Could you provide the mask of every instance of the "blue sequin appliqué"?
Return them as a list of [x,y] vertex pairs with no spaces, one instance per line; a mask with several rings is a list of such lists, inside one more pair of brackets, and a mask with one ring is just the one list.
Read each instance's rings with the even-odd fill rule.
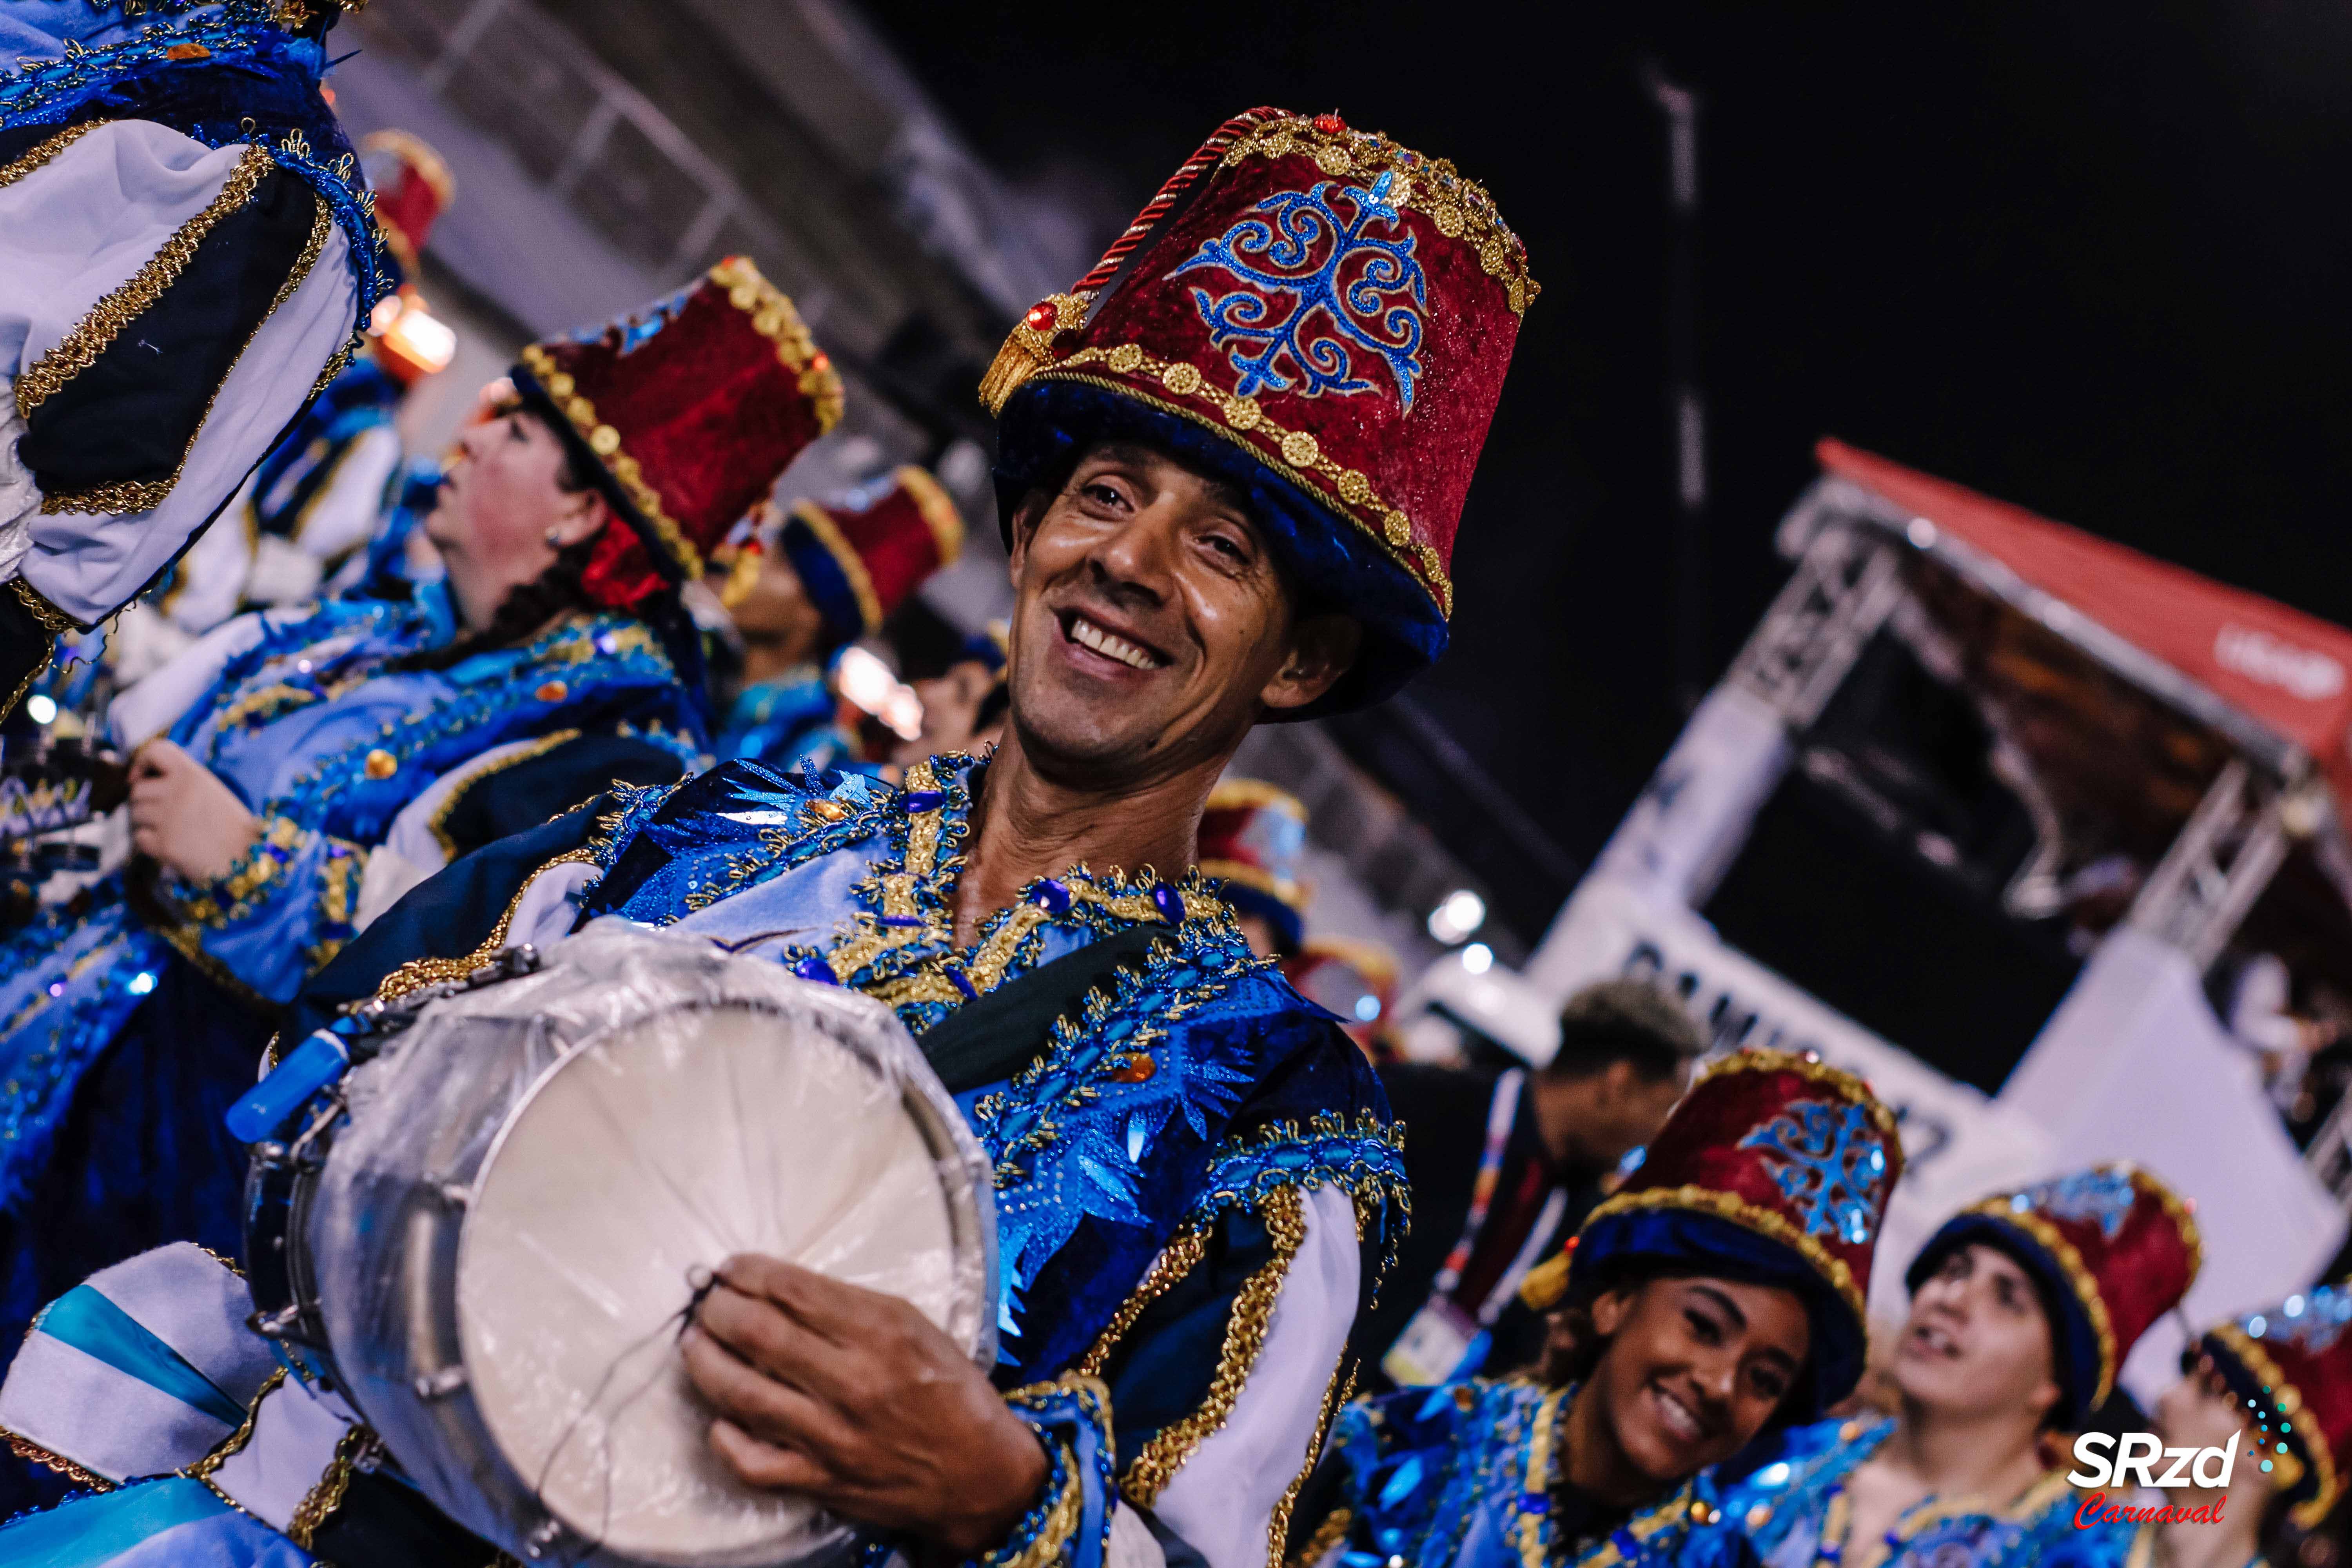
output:
[[1863,1106],[1802,1099],[1791,1103],[1781,1114],[1740,1140],[1739,1147],[1761,1149],[1778,1160],[1772,1173],[1782,1193],[1796,1205],[1809,1235],[1833,1237],[1849,1245],[1864,1245],[1872,1238],[1872,1223],[1886,1180],[1887,1158],[1874,1124]]
[[2137,1200],[2137,1189],[2126,1171],[2102,1168],[2077,1172],[2026,1188],[2011,1200],[2013,1207],[2038,1210],[2052,1217],[2074,1223],[2096,1223],[2105,1237],[2116,1238]]
[[[1206,268],[1222,269],[1241,286],[1220,295],[1194,287],[1191,296],[1212,338],[1241,377],[1235,391],[1245,397],[1265,388],[1313,395],[1372,392],[1375,384],[1358,373],[1355,349],[1367,351],[1388,367],[1406,412],[1412,407],[1420,374],[1425,285],[1412,235],[1402,231],[1391,195],[1394,174],[1384,174],[1370,190],[1326,180],[1308,192],[1279,192],[1262,200],[1255,210],[1167,275],[1171,279]],[[1369,232],[1377,224],[1394,237]],[[1353,214],[1343,218],[1335,200]]]
[[2305,1297],[2291,1298],[2287,1305],[2297,1310],[2280,1310],[2244,1320],[2242,1329],[2251,1336],[2273,1342],[2285,1342],[2305,1356],[2318,1356],[2332,1348],[2352,1324],[2352,1291],[2323,1287],[2313,1289]]

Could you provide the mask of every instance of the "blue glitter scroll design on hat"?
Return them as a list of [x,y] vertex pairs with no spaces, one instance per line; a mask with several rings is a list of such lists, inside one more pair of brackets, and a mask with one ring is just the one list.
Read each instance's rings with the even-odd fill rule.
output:
[[2112,1239],[2117,1237],[2137,1197],[2137,1190],[2126,1171],[2096,1168],[2071,1173],[2027,1187],[2011,1198],[2011,1207],[2021,1212],[2038,1210],[2048,1216],[2072,1223],[2096,1223],[2105,1237]]
[[1168,279],[1205,268],[1223,269],[1242,286],[1221,295],[1195,286],[1190,294],[1212,338],[1239,376],[1237,395],[1270,389],[1311,396],[1376,392],[1375,384],[1358,373],[1357,348],[1386,363],[1406,412],[1412,409],[1421,363],[1426,281],[1415,254],[1416,237],[1399,226],[1400,177],[1393,171],[1382,174],[1370,189],[1325,180],[1307,192],[1279,192],[1264,199],[1246,216],[1167,275]]
[[2293,1298],[2272,1312],[2251,1315],[2242,1321],[2242,1331],[2251,1338],[2288,1344],[2305,1356],[2318,1356],[2335,1345],[2352,1324],[2352,1290],[2322,1286]]
[[1887,1161],[1877,1130],[1863,1105],[1800,1099],[1739,1141],[1738,1147],[1759,1149],[1775,1162],[1772,1175],[1784,1194],[1798,1210],[1809,1235],[1832,1237],[1848,1245],[1868,1244],[1886,1181]]

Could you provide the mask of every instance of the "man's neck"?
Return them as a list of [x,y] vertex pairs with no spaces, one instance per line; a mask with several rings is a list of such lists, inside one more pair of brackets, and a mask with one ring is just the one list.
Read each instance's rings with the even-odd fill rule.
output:
[[2025,1491],[2043,1472],[2038,1447],[2039,1425],[2029,1414],[2010,1411],[1957,1416],[1906,1398],[1897,1415],[1895,1428],[1873,1458],[1903,1469],[1923,1483],[1930,1495],[1946,1498],[1977,1496],[2002,1505]]
[[1013,902],[1024,886],[1039,878],[1060,875],[1079,863],[1133,873],[1147,866],[1171,879],[1193,863],[1199,819],[1225,759],[1216,758],[1154,780],[1095,788],[1046,775],[1024,754],[1016,731],[1009,728],[986,773],[976,811],[977,826],[957,888],[957,942],[969,946],[982,921]]

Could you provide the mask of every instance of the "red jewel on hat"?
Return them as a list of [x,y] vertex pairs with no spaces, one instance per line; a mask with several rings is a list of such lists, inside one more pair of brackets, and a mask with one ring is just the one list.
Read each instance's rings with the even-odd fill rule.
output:
[[1317,130],[1327,134],[1335,134],[1347,129],[1343,119],[1337,112],[1327,112],[1314,116],[1311,122]]
[[1058,318],[1058,308],[1052,300],[1037,303],[1029,310],[1024,319],[1026,323],[1032,330],[1041,332],[1051,331]]

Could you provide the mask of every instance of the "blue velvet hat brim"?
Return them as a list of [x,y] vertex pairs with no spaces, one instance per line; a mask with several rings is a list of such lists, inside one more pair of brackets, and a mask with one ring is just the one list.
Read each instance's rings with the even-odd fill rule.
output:
[[1778,1419],[1795,1422],[1811,1421],[1850,1394],[1861,1376],[1866,1356],[1866,1331],[1834,1287],[1793,1248],[1720,1215],[1672,1206],[1644,1206],[1599,1215],[1580,1233],[1572,1263],[1572,1279],[1629,1261],[1654,1261],[1689,1268],[1700,1274],[1792,1290],[1804,1303],[1811,1329],[1810,1381],[1792,1390]]
[[1355,665],[1324,697],[1304,708],[1268,714],[1269,720],[1297,721],[1366,707],[1388,698],[1439,657],[1447,643],[1447,621],[1424,587],[1356,524],[1330,510],[1258,460],[1245,445],[1119,392],[1065,378],[1033,381],[1014,394],[1001,416],[995,481],[1001,522],[1010,544],[1010,522],[1023,497],[1095,441],[1130,438],[1167,452],[1185,465],[1239,489],[1311,610],[1339,610],[1355,617],[1363,628],[1363,646]]
[[800,518],[789,515],[778,535],[779,548],[801,582],[803,590],[826,623],[828,645],[835,647],[858,638],[866,629],[857,596],[835,557]]
[[1225,879],[1213,879],[1210,885],[1238,915],[1257,915],[1273,924],[1287,952],[1296,952],[1303,940],[1303,921],[1299,913],[1281,900],[1248,884]]
[[1998,1248],[2036,1278],[2045,1300],[2055,1303],[2061,1321],[2052,1326],[2063,1406],[2058,1415],[2069,1424],[2087,1416],[2097,1386],[2101,1359],[2097,1331],[2058,1261],[2028,1233],[1987,1213],[1964,1213],[1947,1222],[1926,1245],[1906,1271],[1906,1287],[1914,1294],[1955,1248],[1972,1243],[1982,1243]]

